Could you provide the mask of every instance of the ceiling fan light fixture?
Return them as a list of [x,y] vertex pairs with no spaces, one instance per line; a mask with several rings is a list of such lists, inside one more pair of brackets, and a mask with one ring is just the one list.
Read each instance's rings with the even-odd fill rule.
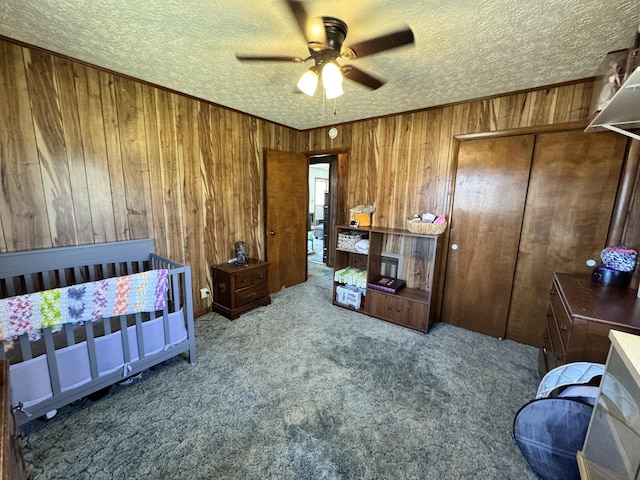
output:
[[304,93],[309,96],[313,96],[317,87],[318,83],[318,73],[315,67],[311,67],[302,75],[296,87]]
[[344,93],[342,86],[343,78],[340,68],[335,62],[327,62],[322,69],[322,80],[325,92],[326,98],[331,99],[338,97]]

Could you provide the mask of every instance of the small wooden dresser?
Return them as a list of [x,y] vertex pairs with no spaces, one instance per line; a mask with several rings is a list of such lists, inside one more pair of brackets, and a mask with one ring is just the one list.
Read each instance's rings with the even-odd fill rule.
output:
[[541,377],[553,368],[568,363],[581,361],[605,364],[611,343],[608,336],[611,329],[640,335],[640,300],[635,289],[598,283],[591,280],[590,276],[586,275],[555,273],[549,303],[546,328],[539,354],[539,373]]
[[217,312],[232,320],[238,318],[242,313],[259,306],[265,306],[271,303],[268,287],[268,275],[269,263],[261,260],[250,258],[247,266],[238,266],[233,263],[220,264],[212,267],[213,283],[213,311]]

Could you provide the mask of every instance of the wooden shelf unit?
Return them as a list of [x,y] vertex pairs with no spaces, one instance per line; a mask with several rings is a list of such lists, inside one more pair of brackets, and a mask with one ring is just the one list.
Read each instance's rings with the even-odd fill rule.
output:
[[[367,271],[367,282],[371,282],[380,274],[383,252],[391,252],[403,255],[402,279],[406,281],[406,286],[396,294],[389,293],[367,288],[361,307],[356,311],[402,326],[426,333],[435,320],[435,310],[432,306],[433,293],[436,282],[435,275],[441,235],[424,235],[412,233],[407,230],[391,228],[337,226],[336,236],[350,231],[360,233],[369,238],[369,253],[365,254],[336,248],[335,255],[334,272],[350,266]],[[333,294],[333,304],[341,307],[356,310],[352,307],[336,302],[336,288],[342,284],[334,281]]]

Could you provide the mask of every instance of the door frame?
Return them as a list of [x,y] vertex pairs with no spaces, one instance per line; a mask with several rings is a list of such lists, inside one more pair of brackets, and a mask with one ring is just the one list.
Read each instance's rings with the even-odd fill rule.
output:
[[[326,225],[327,229],[328,248],[326,267],[333,267],[335,260],[335,236],[336,226],[345,223],[346,213],[346,187],[349,158],[349,149],[329,149],[331,150],[311,151],[306,151],[302,153],[307,156],[309,164],[318,163],[329,163],[329,219]],[[323,157],[330,157],[329,161],[323,161]]]

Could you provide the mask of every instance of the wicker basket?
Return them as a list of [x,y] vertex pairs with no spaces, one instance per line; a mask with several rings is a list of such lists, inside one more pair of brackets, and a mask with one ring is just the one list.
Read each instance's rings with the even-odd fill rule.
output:
[[342,250],[355,251],[356,249],[355,244],[363,238],[362,234],[355,232],[346,232],[344,233],[338,233],[338,240],[337,249]]
[[441,234],[445,231],[447,226],[447,222],[443,223],[412,222],[408,220],[407,227],[410,232],[418,234],[432,235],[436,235]]

